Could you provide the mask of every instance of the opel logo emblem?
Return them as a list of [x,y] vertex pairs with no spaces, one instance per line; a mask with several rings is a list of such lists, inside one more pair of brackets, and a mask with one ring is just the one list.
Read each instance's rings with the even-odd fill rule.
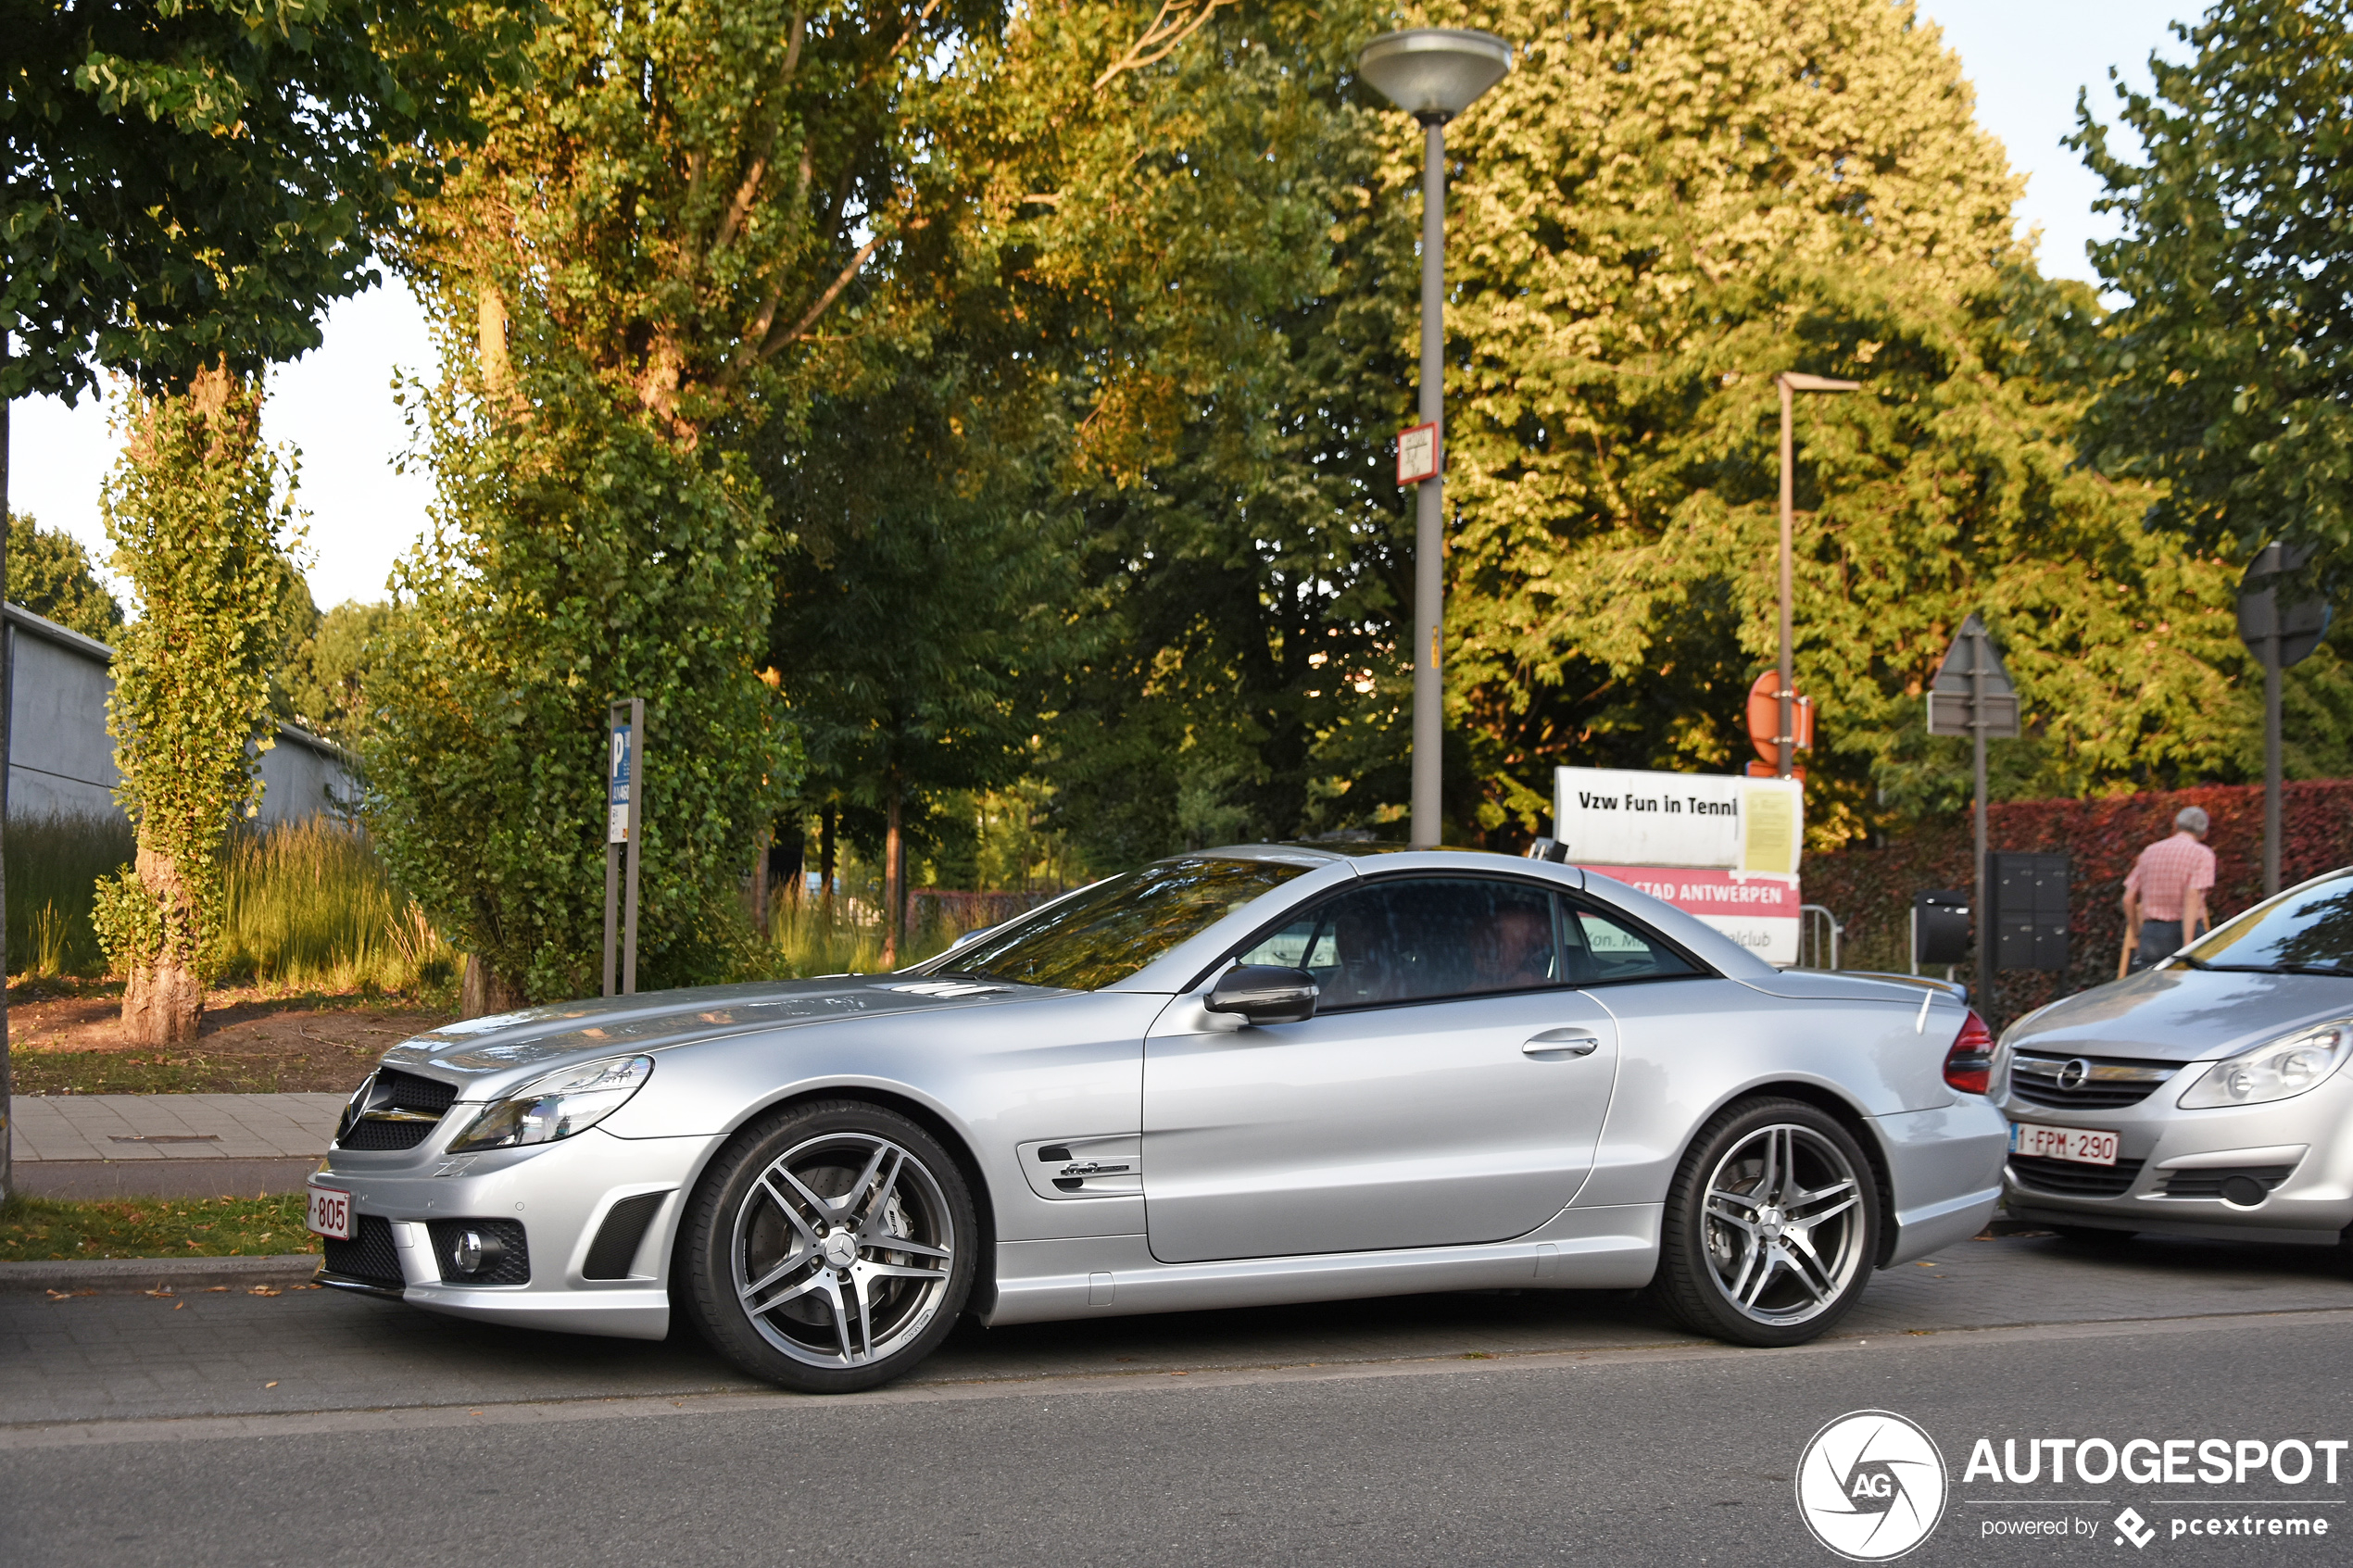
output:
[[2060,1069],[2057,1076],[2057,1085],[2062,1090],[2072,1091],[2080,1089],[2092,1075],[2091,1064],[2084,1059],[2077,1058],[2067,1061]]

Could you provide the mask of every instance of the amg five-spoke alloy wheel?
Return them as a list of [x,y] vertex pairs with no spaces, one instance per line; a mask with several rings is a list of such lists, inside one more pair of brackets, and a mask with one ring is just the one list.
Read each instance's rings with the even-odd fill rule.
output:
[[1710,1122],[1689,1149],[1670,1193],[1663,1225],[1661,1262],[1652,1294],[1672,1315],[1697,1332],[1741,1344],[1770,1347],[1803,1343],[1825,1332],[1849,1310],[1867,1282],[1878,1248],[1877,1194],[1869,1165],[1851,1135],[1832,1118],[1811,1105],[1787,1099],[1757,1099],[1734,1105]]
[[692,1312],[712,1346],[745,1371],[787,1387],[812,1393],[845,1392],[875,1386],[912,1369],[951,1329],[968,1297],[975,1273],[977,1226],[967,1185],[954,1161],[925,1129],[888,1110],[857,1102],[834,1101],[801,1107],[747,1130],[712,1163],[688,1214],[685,1262]]

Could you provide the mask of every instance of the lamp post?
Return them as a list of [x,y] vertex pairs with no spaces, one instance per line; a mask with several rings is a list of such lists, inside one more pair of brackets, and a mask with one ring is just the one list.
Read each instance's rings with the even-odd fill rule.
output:
[[1795,746],[1793,619],[1793,402],[1796,392],[1842,393],[1859,390],[1861,383],[1792,371],[1776,377],[1780,412],[1779,585],[1779,715],[1777,776],[1787,779],[1793,775]]
[[1415,673],[1411,757],[1411,844],[1434,848],[1441,837],[1441,793],[1443,555],[1442,551],[1444,126],[1506,75],[1514,60],[1510,44],[1489,33],[1466,30],[1419,29],[1384,34],[1363,46],[1358,60],[1360,74],[1425,127],[1419,415],[1435,437],[1429,472],[1417,484],[1413,659]]

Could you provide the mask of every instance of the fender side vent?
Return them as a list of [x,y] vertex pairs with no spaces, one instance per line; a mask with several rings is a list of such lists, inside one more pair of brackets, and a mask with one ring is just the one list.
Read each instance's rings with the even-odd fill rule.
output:
[[669,1195],[666,1191],[636,1195],[615,1203],[607,1214],[586,1255],[582,1270],[585,1279],[617,1280],[629,1277],[629,1270],[648,1227]]

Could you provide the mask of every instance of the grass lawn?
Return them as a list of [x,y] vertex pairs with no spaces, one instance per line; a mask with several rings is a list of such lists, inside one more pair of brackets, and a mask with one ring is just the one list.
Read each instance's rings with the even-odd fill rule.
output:
[[128,1258],[265,1256],[320,1251],[320,1239],[304,1229],[306,1198],[290,1195],[258,1198],[159,1199],[83,1202],[19,1198],[0,1207],[0,1261]]
[[345,1074],[352,1083],[318,1084],[311,1060],[289,1062],[273,1057],[217,1055],[192,1049],[153,1052],[19,1050],[12,1054],[13,1093],[23,1095],[266,1094],[286,1092],[347,1092],[369,1069],[367,1060],[352,1064]]

